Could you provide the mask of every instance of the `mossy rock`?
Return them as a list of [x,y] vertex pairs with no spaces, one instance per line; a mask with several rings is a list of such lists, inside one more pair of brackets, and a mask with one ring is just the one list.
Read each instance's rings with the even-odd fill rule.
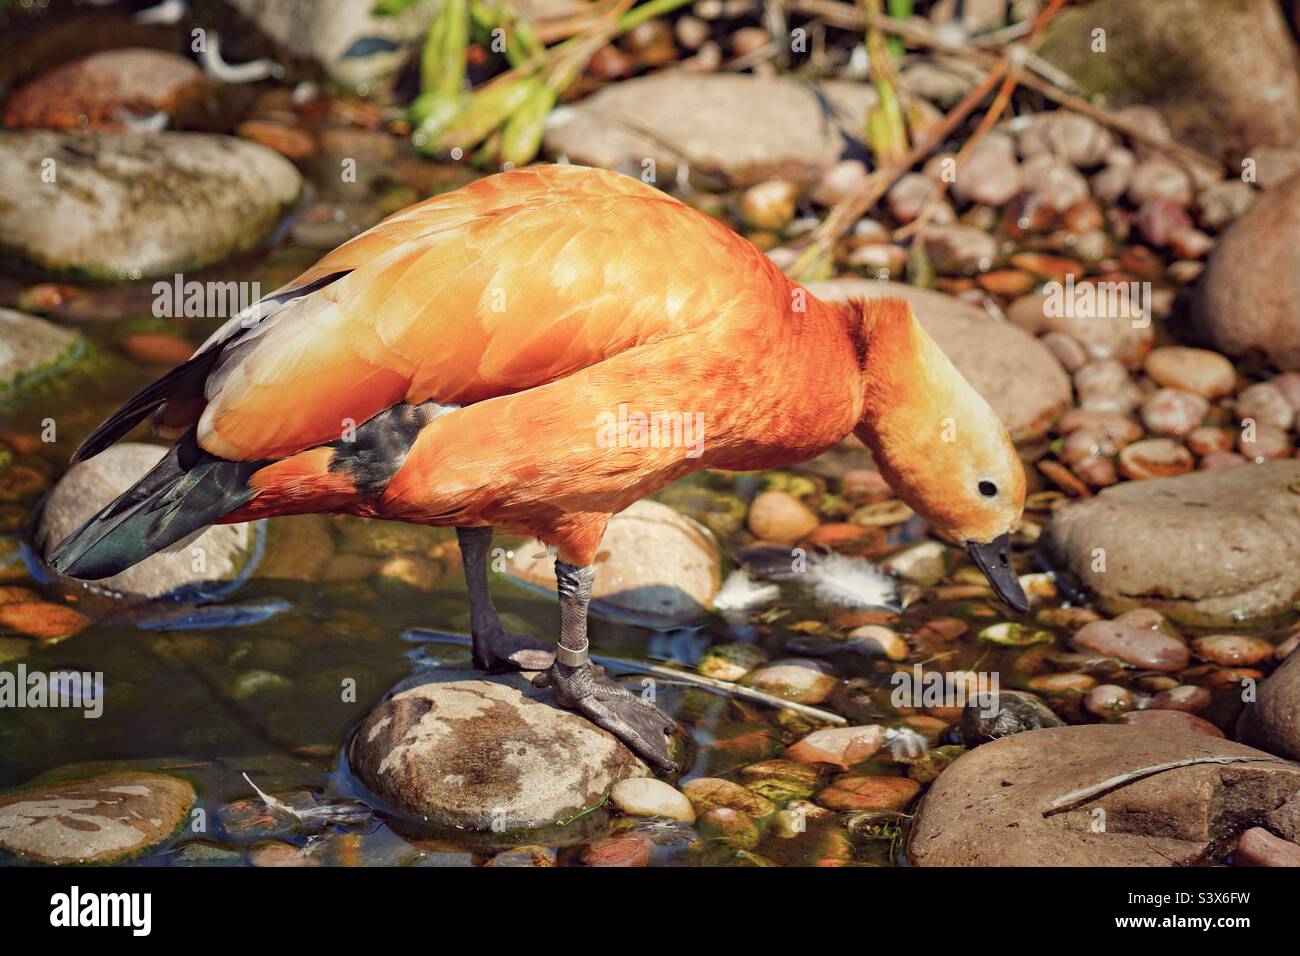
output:
[[[1162,112],[1175,138],[1220,158],[1236,171],[1252,147],[1290,145],[1300,124],[1300,81],[1294,44],[1278,4],[1272,0],[1162,0],[1158,3],[1136,3],[1131,0],[1099,0],[1063,11],[1049,26],[1038,54],[1070,75],[1090,93],[1104,96],[1112,106],[1149,105]],[[1102,37],[1097,31],[1104,31],[1105,52],[1093,50]]]

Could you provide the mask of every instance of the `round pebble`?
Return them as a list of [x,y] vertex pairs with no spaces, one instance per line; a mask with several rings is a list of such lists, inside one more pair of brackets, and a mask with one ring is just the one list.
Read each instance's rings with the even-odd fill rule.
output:
[[1290,430],[1295,420],[1295,410],[1280,388],[1268,382],[1259,382],[1245,388],[1237,397],[1233,408],[1239,422],[1253,421],[1257,426],[1268,426],[1283,430]]
[[1232,393],[1236,379],[1235,369],[1229,359],[1218,353],[1209,350],[1177,346],[1164,346],[1152,350],[1144,359],[1144,368],[1147,374],[1161,386],[1180,389],[1207,398],[1215,398]]
[[770,180],[751,187],[745,192],[740,203],[741,215],[748,224],[756,229],[778,232],[787,226],[795,218],[798,187],[793,183],[782,180]]
[[1179,685],[1155,695],[1151,703],[1151,709],[1181,711],[1191,713],[1199,713],[1211,704],[1211,693],[1203,687],[1191,685]]
[[1161,388],[1146,399],[1142,404],[1140,412],[1143,421],[1149,431],[1158,435],[1179,436],[1186,434],[1199,425],[1208,411],[1208,401],[1198,394],[1174,388]]
[[1187,433],[1186,440],[1187,447],[1198,456],[1202,456],[1217,452],[1231,451],[1234,443],[1234,437],[1232,433],[1220,428],[1209,426],[1200,426]]
[[695,821],[695,813],[687,796],[665,782],[649,777],[622,779],[611,789],[610,798],[614,805],[623,812],[631,816],[646,817],[659,817],[684,821],[689,823]]
[[1176,671],[1186,667],[1189,661],[1188,649],[1178,640],[1154,630],[1149,630],[1116,620],[1095,622],[1086,625],[1073,635],[1071,642],[1077,649],[1115,658],[1131,666],[1160,671]]
[[750,530],[760,539],[778,544],[792,544],[815,530],[819,523],[817,516],[795,496],[783,491],[767,491],[756,496],[750,506],[747,521]]
[[1028,687],[1032,690],[1051,696],[1057,696],[1079,694],[1086,694],[1096,686],[1096,678],[1084,673],[1067,672],[1035,676],[1028,683]]
[[592,844],[583,852],[582,859],[586,865],[596,867],[644,867],[649,865],[651,856],[652,842],[644,836],[628,834],[600,840]]
[[1199,637],[1192,641],[1192,649],[1199,658],[1224,666],[1249,666],[1260,663],[1273,655],[1274,647],[1268,642],[1260,638],[1245,635],[1224,634]]
[[1192,455],[1182,446],[1167,438],[1155,438],[1136,442],[1122,449],[1119,454],[1119,470],[1124,477],[1137,480],[1172,476],[1190,472],[1195,464]]
[[1091,689],[1086,695],[1083,705],[1088,712],[1098,716],[1109,716],[1132,710],[1135,705],[1133,694],[1127,689],[1121,686],[1112,684],[1101,684]]

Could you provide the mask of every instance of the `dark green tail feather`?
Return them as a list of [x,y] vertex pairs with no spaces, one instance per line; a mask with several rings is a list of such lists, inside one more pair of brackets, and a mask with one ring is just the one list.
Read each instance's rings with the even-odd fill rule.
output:
[[165,457],[148,474],[65,539],[45,558],[48,565],[59,573],[82,580],[97,580],[117,574],[220,519],[252,499],[256,493],[247,486],[248,478],[267,463],[222,460],[198,447],[193,429],[172,446]]

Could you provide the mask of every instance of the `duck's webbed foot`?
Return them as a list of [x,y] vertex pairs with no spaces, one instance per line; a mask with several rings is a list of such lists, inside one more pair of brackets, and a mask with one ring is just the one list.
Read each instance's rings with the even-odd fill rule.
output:
[[552,688],[560,706],[579,713],[617,737],[656,770],[671,772],[678,768],[670,756],[667,736],[675,727],[673,720],[637,695],[604,676],[603,670],[588,659],[586,631],[587,613],[595,576],[595,568],[575,566],[557,559],[556,575],[561,614],[561,633],[553,664],[534,679],[535,686]]
[[585,659],[577,664],[564,663],[565,651],[561,649],[559,658],[533,681],[535,686],[552,688],[560,706],[579,713],[617,737],[640,757],[661,772],[674,772],[678,765],[670,758],[668,736],[675,728],[675,722],[655,706],[604,676],[603,670]]

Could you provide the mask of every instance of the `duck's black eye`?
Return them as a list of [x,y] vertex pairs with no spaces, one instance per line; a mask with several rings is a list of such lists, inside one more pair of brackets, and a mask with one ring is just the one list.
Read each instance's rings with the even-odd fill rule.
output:
[[991,498],[997,495],[998,491],[997,487],[993,482],[986,480],[981,480],[978,485],[979,492],[985,497]]

